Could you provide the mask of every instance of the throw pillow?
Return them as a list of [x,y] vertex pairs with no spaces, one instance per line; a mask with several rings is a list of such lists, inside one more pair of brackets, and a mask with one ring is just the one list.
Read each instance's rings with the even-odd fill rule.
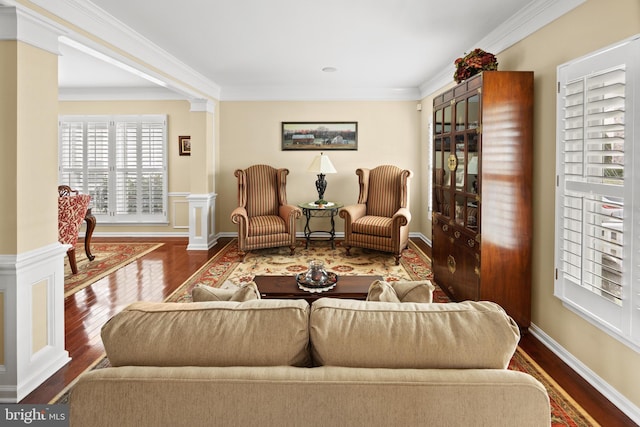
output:
[[429,303],[433,302],[433,292],[435,288],[429,280],[423,281],[389,282],[377,280],[372,283],[369,289],[367,297],[367,301],[398,302],[406,302]]
[[252,281],[242,286],[238,291],[234,293],[230,299],[230,301],[244,302],[245,301],[257,299],[261,299],[261,296],[256,284]]
[[260,299],[260,294],[255,283],[250,281],[248,284],[238,289],[223,289],[199,284],[195,286],[192,292],[192,298],[193,302],[216,301],[237,301],[241,302],[253,299]]
[[395,291],[399,300],[402,302],[433,303],[433,293],[435,286],[428,280],[425,281],[392,282],[391,285]]
[[375,280],[370,286],[366,300],[369,301],[397,302],[401,302],[396,293],[396,292],[388,282],[379,280]]

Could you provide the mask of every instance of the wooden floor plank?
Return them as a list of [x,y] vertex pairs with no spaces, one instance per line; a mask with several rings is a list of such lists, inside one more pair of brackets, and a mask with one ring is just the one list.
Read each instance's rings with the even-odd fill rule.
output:
[[[164,244],[155,250],[88,287],[65,299],[65,331],[66,347],[72,358],[71,362],[57,372],[24,399],[20,403],[47,403],[104,354],[104,350],[99,331],[106,321],[130,303],[138,300],[161,301],[167,297],[229,242],[230,238],[221,238],[210,251],[187,251],[187,238],[157,238],[151,239],[129,238],[94,238],[94,242],[155,242]],[[636,425],[618,409],[565,364],[531,334],[524,334],[520,344],[525,351],[598,422],[605,426],[632,426]],[[412,239],[422,251],[431,257],[431,249],[422,239]]]

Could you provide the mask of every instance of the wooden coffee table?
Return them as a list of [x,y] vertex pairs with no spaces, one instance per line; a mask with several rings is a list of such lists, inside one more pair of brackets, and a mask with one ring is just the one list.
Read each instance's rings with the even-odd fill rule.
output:
[[260,275],[253,278],[263,299],[304,299],[311,303],[316,300],[323,297],[331,297],[336,298],[365,300],[371,283],[376,280],[382,280],[382,276],[376,276],[372,275],[368,276],[361,275],[355,276],[339,276],[336,286],[332,289],[324,292],[316,293],[310,293],[299,288],[296,281],[295,275],[289,276],[268,276]]

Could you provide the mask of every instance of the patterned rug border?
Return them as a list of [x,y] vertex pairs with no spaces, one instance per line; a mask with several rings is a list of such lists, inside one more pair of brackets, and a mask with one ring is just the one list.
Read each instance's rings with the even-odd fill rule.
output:
[[596,427],[600,426],[600,424],[592,418],[590,414],[565,391],[563,387],[558,384],[529,354],[518,346],[518,349],[522,356],[528,364],[532,366],[535,371],[539,373],[542,378],[541,380],[547,389],[550,396],[556,392],[561,398],[565,400],[583,417],[585,421],[589,423],[589,426]]
[[[164,243],[159,243],[153,244],[149,248],[118,264],[111,267],[82,283],[64,292],[64,298],[66,298],[93,284],[99,280],[119,269],[131,263],[145,255],[164,245]],[[126,246],[146,244],[146,242],[102,242],[99,244],[127,245]],[[77,248],[75,252],[79,252]]]
[[[193,280],[197,276],[203,271],[209,267],[212,263],[216,262],[221,258],[226,255],[226,252],[229,247],[230,246],[235,243],[237,239],[233,239],[229,242],[221,249],[218,252],[214,257],[210,259],[201,267],[180,285],[168,296],[162,302],[169,302]],[[235,269],[240,262],[233,262],[233,268],[228,268],[224,275],[220,281],[223,282]]]

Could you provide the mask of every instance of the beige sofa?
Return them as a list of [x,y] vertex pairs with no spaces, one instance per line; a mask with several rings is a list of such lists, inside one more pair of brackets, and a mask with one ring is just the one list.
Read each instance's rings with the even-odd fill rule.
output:
[[254,300],[242,302],[134,303],[106,323],[101,335],[112,367],[83,373],[70,395],[70,426],[417,426],[494,426],[499,425],[550,426],[549,398],[543,386],[530,375],[505,369],[519,341],[519,328],[498,305],[486,302],[436,304],[373,302],[322,298],[309,306],[304,300]]

